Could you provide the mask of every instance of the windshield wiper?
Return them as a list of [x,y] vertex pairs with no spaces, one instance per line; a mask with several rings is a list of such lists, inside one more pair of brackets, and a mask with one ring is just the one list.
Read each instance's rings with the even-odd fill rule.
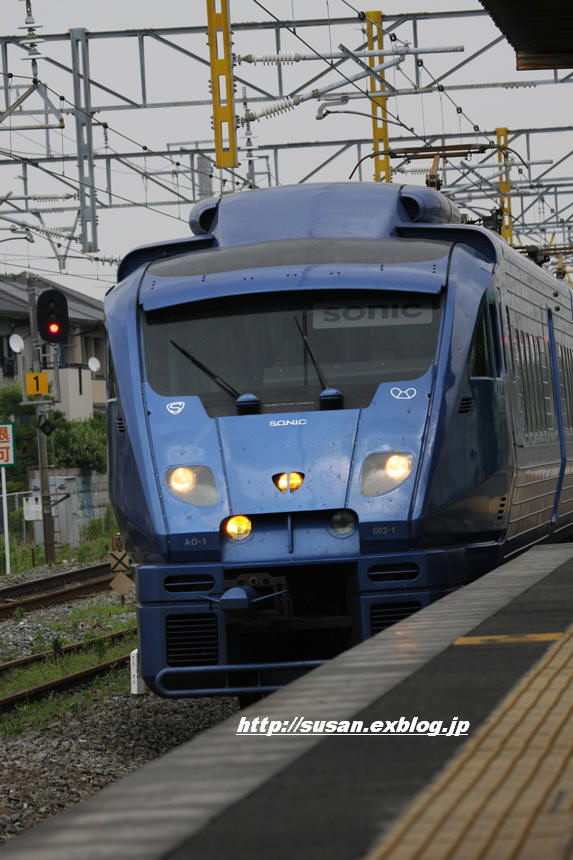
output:
[[294,321],[303,340],[304,345],[307,352],[310,357],[319,380],[323,389],[319,395],[320,409],[339,409],[343,407],[344,399],[343,395],[340,390],[334,388],[330,388],[309,343],[308,339],[301,326],[296,316],[294,316]]
[[324,376],[310,346],[308,339],[301,326],[296,316],[294,316],[294,321],[302,338],[306,350],[312,362],[320,382],[323,389],[327,389],[328,385]]
[[208,376],[211,380],[223,390],[235,399],[241,396],[241,393],[215,373],[208,368],[203,363],[193,356],[173,340],[169,342],[190,361],[195,366]]

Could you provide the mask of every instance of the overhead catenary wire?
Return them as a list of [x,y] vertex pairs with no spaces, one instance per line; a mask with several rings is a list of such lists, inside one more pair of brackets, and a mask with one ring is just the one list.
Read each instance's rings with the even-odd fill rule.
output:
[[[105,194],[111,193],[112,196],[138,207],[145,208],[170,219],[178,221],[184,221],[185,219],[180,218],[148,205],[145,202],[135,201],[116,192],[103,188],[87,183],[82,183],[69,177],[63,178],[61,175],[38,163],[32,158],[21,156],[14,152],[0,147],[0,153],[17,162],[33,167],[72,187],[79,189],[83,187]],[[105,204],[100,201],[99,205],[105,208]],[[189,200],[189,204],[195,201]]]
[[[114,284],[116,280],[109,280],[93,276],[78,274],[73,274],[55,270],[45,269],[34,266],[33,271],[57,276],[60,278],[63,277],[67,277],[100,282],[107,287]],[[22,263],[12,263],[2,260],[0,262],[0,266],[15,268],[22,270]],[[5,274],[9,276],[9,272]]]
[[[364,91],[353,81],[319,51],[317,50],[293,28],[279,18],[259,0],[252,0],[252,2],[279,24],[284,27],[296,38],[318,57],[319,57],[334,71],[371,101],[373,101],[373,97],[368,91]],[[416,132],[414,128],[409,126],[404,122],[395,114],[386,107],[386,113],[399,125],[415,138],[419,140],[427,146],[432,146],[431,141]],[[483,191],[476,181],[474,183],[475,187],[482,191],[483,195],[491,199],[494,204],[497,205],[497,199],[488,194],[487,191]],[[459,170],[462,175],[467,178],[461,169],[446,157],[444,160],[455,168]],[[353,7],[349,7],[357,12],[358,17],[362,20],[361,16]]]
[[[449,94],[446,87],[440,83],[432,74],[426,66],[424,62],[420,60],[420,68],[423,68],[432,81],[436,86],[439,92],[444,94],[455,107],[457,113],[464,117],[470,124],[475,132],[487,137],[464,111],[452,98]],[[377,22],[367,18],[367,13],[363,12],[355,7],[349,0],[340,0],[346,7],[350,9],[358,16],[360,20],[367,20],[373,26],[380,30],[384,35],[388,35],[383,28]],[[404,40],[400,39],[396,34],[390,34],[395,37],[396,41],[400,41],[404,45],[408,44]]]
[[[179,204],[183,201],[191,205],[196,201],[182,193],[182,189],[188,188],[193,193],[193,188],[179,181],[179,170],[206,176],[212,180],[215,176],[214,172],[216,168],[211,157],[202,152],[203,157],[214,165],[211,171],[184,165],[163,153],[159,153],[99,119],[86,112],[83,108],[60,94],[48,84],[39,80],[38,76],[15,75],[10,72],[2,72],[10,84],[14,77],[27,81],[31,80],[35,83],[42,83],[46,90],[58,97],[61,105],[67,104],[74,110],[84,114],[93,123],[103,129],[107,148],[113,152],[115,157],[132,171],[140,175],[144,182],[150,180],[162,188],[168,193],[174,195]],[[163,159],[176,169],[177,177],[176,187],[165,184],[152,174],[134,165],[127,159],[122,159],[119,153],[111,148],[107,142],[108,130],[138,147],[147,154]],[[24,156],[15,152],[11,147],[8,151],[0,149],[10,159],[36,168],[58,181],[76,189],[78,193],[87,188],[125,202],[136,207],[140,207],[172,219],[187,222],[180,215],[174,216],[145,202],[140,202],[112,191],[110,187],[103,188],[68,177],[64,177],[35,161],[33,155]],[[39,227],[36,234],[48,238],[61,238],[67,241],[80,241],[76,238],[49,227]],[[225,169],[236,181],[236,185],[241,185],[251,188],[257,185],[231,169]],[[220,175],[223,190],[229,180]],[[85,259],[95,261],[86,251]],[[35,230],[36,225],[27,225],[29,230]],[[182,150],[182,152],[193,154],[194,150]],[[104,201],[98,201],[98,205],[105,207]]]
[[[95,125],[110,131],[139,148],[150,156],[161,158],[165,160],[173,166],[182,167],[181,163],[162,153],[158,152],[114,127],[107,122],[94,116],[83,108],[59,93],[47,83],[36,78],[39,83],[43,83],[47,90],[72,109],[81,113]],[[213,159],[208,154],[200,153],[213,164],[213,170],[218,169],[230,174],[232,178],[237,180],[238,185],[251,185],[251,181],[232,168],[217,168]],[[214,179],[213,171],[209,172],[200,168],[189,167],[185,166],[185,170]],[[0,72],[0,75],[10,78],[17,78],[23,80],[35,80],[31,76],[23,75],[16,75],[10,72]],[[192,154],[199,150],[181,149],[186,154]],[[220,179],[225,184],[230,179]]]
[[[181,168],[181,164],[178,162],[174,162],[173,159],[166,156],[162,153],[154,153],[152,149],[151,151],[128,136],[123,134],[117,130],[112,128],[111,130],[116,133],[122,136],[127,140],[134,142],[137,146],[141,146],[141,148],[148,151],[152,155],[156,155],[159,157],[164,158],[168,161],[174,166]],[[419,139],[425,142],[427,142],[424,136],[419,135],[415,132],[413,128],[409,129],[407,125],[398,121],[398,124],[405,128],[409,133],[413,133]],[[136,201],[130,201],[129,198],[122,198],[131,205],[141,206],[145,208],[151,209],[151,211],[160,211],[158,210],[153,210],[153,207],[148,206],[144,203],[134,202]],[[146,171],[141,171],[131,164],[129,168],[141,173],[139,174],[145,179],[151,177],[155,175]],[[179,189],[185,188],[185,183],[179,183],[179,175],[178,171],[176,172],[177,178],[177,184],[179,185]],[[203,173],[211,178],[213,177],[213,173],[206,174],[206,172],[199,169],[194,169],[194,172],[199,173]],[[103,123],[97,119],[93,118],[95,123],[105,127],[104,130],[108,127],[107,123]],[[359,14],[356,9],[352,4],[346,3],[347,6],[352,9]],[[390,32],[390,38],[394,40],[396,39],[396,35]],[[455,165],[453,166],[459,173],[463,175],[462,171]],[[473,182],[471,183],[474,187],[479,188],[478,182]],[[183,198],[182,197],[179,190],[179,194],[176,194],[178,200]],[[320,59],[325,60],[325,58],[319,55],[317,51],[315,53]],[[454,106],[456,104],[449,95],[448,97]],[[465,113],[464,115],[471,124],[472,121]],[[120,199],[122,195],[114,194],[114,196]],[[67,104],[73,105],[73,103],[66,99]],[[445,90],[441,86],[439,89],[441,93]],[[169,191],[175,193],[173,188],[169,187]],[[437,78],[433,78],[434,82],[438,84]],[[181,150],[188,152],[194,152],[194,150]],[[52,93],[57,92],[53,89],[49,88]],[[428,69],[426,69],[429,76],[432,77]],[[259,3],[258,5],[264,9],[263,5]],[[82,108],[78,108],[75,106],[78,110],[82,111]],[[186,167],[184,166],[185,172],[188,172]],[[473,126],[475,131],[477,128],[477,126]],[[434,140],[434,136],[431,136],[431,139]],[[189,171],[193,170],[193,168],[189,168]],[[365,94],[361,92],[361,95],[367,95]],[[83,111],[84,115],[87,112]],[[407,43],[401,42],[404,44],[409,44]],[[222,180],[225,182],[229,180]],[[159,204],[163,206],[163,203]],[[269,10],[264,10],[267,12]],[[483,133],[485,137],[485,133]],[[104,193],[108,193],[107,191]],[[175,185],[175,183],[172,184]]]
[[[450,95],[447,87],[439,83],[438,79],[433,75],[422,60],[418,60],[419,67],[423,69],[436,87],[440,96],[440,100],[442,116],[442,125],[444,120],[443,115],[443,109],[442,96],[445,95],[446,97],[456,109],[461,128],[461,115],[465,118],[472,127],[475,133],[479,134],[489,140],[486,134],[480,130],[479,125],[474,122],[463,109]],[[367,13],[360,11],[348,0],[340,0],[343,4],[356,13],[359,19],[367,21],[373,26],[380,30],[382,34],[388,35],[383,27],[377,22],[367,17]],[[391,33],[390,38],[401,43],[405,46],[409,44],[395,34]],[[402,69],[397,69],[406,76]],[[467,174],[463,174],[464,178],[467,178]],[[519,158],[522,158],[517,152]]]
[[[294,27],[290,28],[262,4],[257,0],[253,1],[267,14],[284,26],[297,38],[318,58],[325,62],[337,71],[347,82],[352,83],[349,79],[324,56],[305,41],[296,31]],[[108,129],[112,131],[135,145],[141,147],[143,151],[149,152],[150,155],[154,155],[163,158],[176,167],[181,167],[180,162],[175,162],[170,158],[162,153],[156,153],[144,145],[127,135],[112,127],[107,123],[100,120],[90,115],[90,118],[95,124],[104,127],[104,132]],[[260,113],[263,115],[270,115],[290,109],[292,103],[287,99],[281,100],[280,104],[268,106]],[[61,102],[65,102],[88,117],[88,114],[83,109],[64,97],[58,94],[53,88],[46,84],[44,84],[51,93],[58,96]],[[394,117],[398,124],[401,125],[410,133],[427,144],[429,143],[425,138],[416,133],[414,129],[409,127],[398,118],[400,117]],[[359,19],[365,20],[365,13],[361,13],[351,4],[343,0],[344,3],[356,13]],[[209,176],[209,178],[213,178],[213,173],[206,174],[206,172],[196,168],[192,169],[198,173],[202,173]],[[370,97],[370,93],[363,93],[359,87],[355,87],[360,91],[361,95],[366,95]],[[438,89],[441,93],[445,88],[441,85],[438,85]],[[232,169],[228,169],[232,175],[236,175]],[[250,182],[242,177],[241,178],[244,183]],[[23,79],[29,79],[25,76],[17,76]],[[479,130],[477,126],[473,125],[474,130]],[[151,175],[142,172],[142,176]],[[471,119],[464,114],[470,123]],[[456,105],[456,109],[460,112],[460,108]],[[401,39],[402,45],[407,45]],[[12,73],[5,73],[12,77]],[[395,34],[391,34],[394,38],[396,40]],[[147,206],[144,204],[133,204],[138,205]],[[391,117],[394,115],[388,111]],[[435,77],[433,82],[437,83]],[[173,192],[173,188],[168,190]],[[117,193],[115,196],[120,197]],[[449,99],[455,104],[451,98]],[[186,150],[192,152],[194,150]],[[478,187],[477,183],[473,183]],[[211,160],[208,156],[205,156]]]

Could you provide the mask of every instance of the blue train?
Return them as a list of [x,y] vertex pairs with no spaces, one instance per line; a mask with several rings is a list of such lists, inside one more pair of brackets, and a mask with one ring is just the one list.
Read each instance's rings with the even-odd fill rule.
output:
[[120,528],[136,566],[142,678],[161,696],[268,692],[543,539],[565,539],[573,527],[573,313],[571,289],[487,230],[463,223],[451,202],[434,189],[376,183],[338,183],[292,186],[231,194],[201,202],[191,212],[192,237],[135,249],[120,263],[118,283],[105,298],[108,339],[110,492]]

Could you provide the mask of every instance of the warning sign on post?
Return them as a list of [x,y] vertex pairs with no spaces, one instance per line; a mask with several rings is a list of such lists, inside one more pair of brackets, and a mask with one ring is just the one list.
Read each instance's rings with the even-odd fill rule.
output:
[[128,554],[125,550],[111,550],[108,555],[109,564],[113,573],[129,573],[131,570],[131,561]]
[[0,424],[0,466],[14,465],[15,461],[13,424],[10,423],[6,424]]
[[29,521],[40,521],[43,519],[42,514],[42,509],[41,496],[37,495],[38,496],[23,497],[23,510],[24,520]]

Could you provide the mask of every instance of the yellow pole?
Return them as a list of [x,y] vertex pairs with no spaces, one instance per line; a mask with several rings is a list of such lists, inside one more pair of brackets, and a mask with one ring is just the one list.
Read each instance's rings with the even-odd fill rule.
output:
[[[228,0],[207,0],[208,35],[211,75],[214,138],[215,144],[215,163],[217,167],[237,167],[236,134],[234,104],[234,93]],[[220,4],[220,11],[216,11],[216,6]]]
[[[513,243],[513,230],[511,209],[510,182],[510,169],[508,163],[507,151],[500,148],[497,151],[497,157],[499,170],[498,183],[500,198],[500,207],[502,211],[502,216],[501,235],[511,246]],[[498,147],[507,147],[507,128],[496,128],[496,139]]]
[[[369,76],[369,89],[371,97],[372,130],[373,138],[373,152],[387,151],[389,146],[388,139],[388,131],[386,105],[386,97],[379,94],[385,93],[384,86],[372,76]],[[367,45],[369,51],[382,50],[383,46],[382,23],[382,11],[365,11],[366,21]],[[374,160],[374,180],[391,182],[390,161],[388,155],[375,155]],[[368,63],[371,68],[381,63],[383,59],[372,56],[368,56]],[[379,72],[380,77],[384,77],[384,72]]]

